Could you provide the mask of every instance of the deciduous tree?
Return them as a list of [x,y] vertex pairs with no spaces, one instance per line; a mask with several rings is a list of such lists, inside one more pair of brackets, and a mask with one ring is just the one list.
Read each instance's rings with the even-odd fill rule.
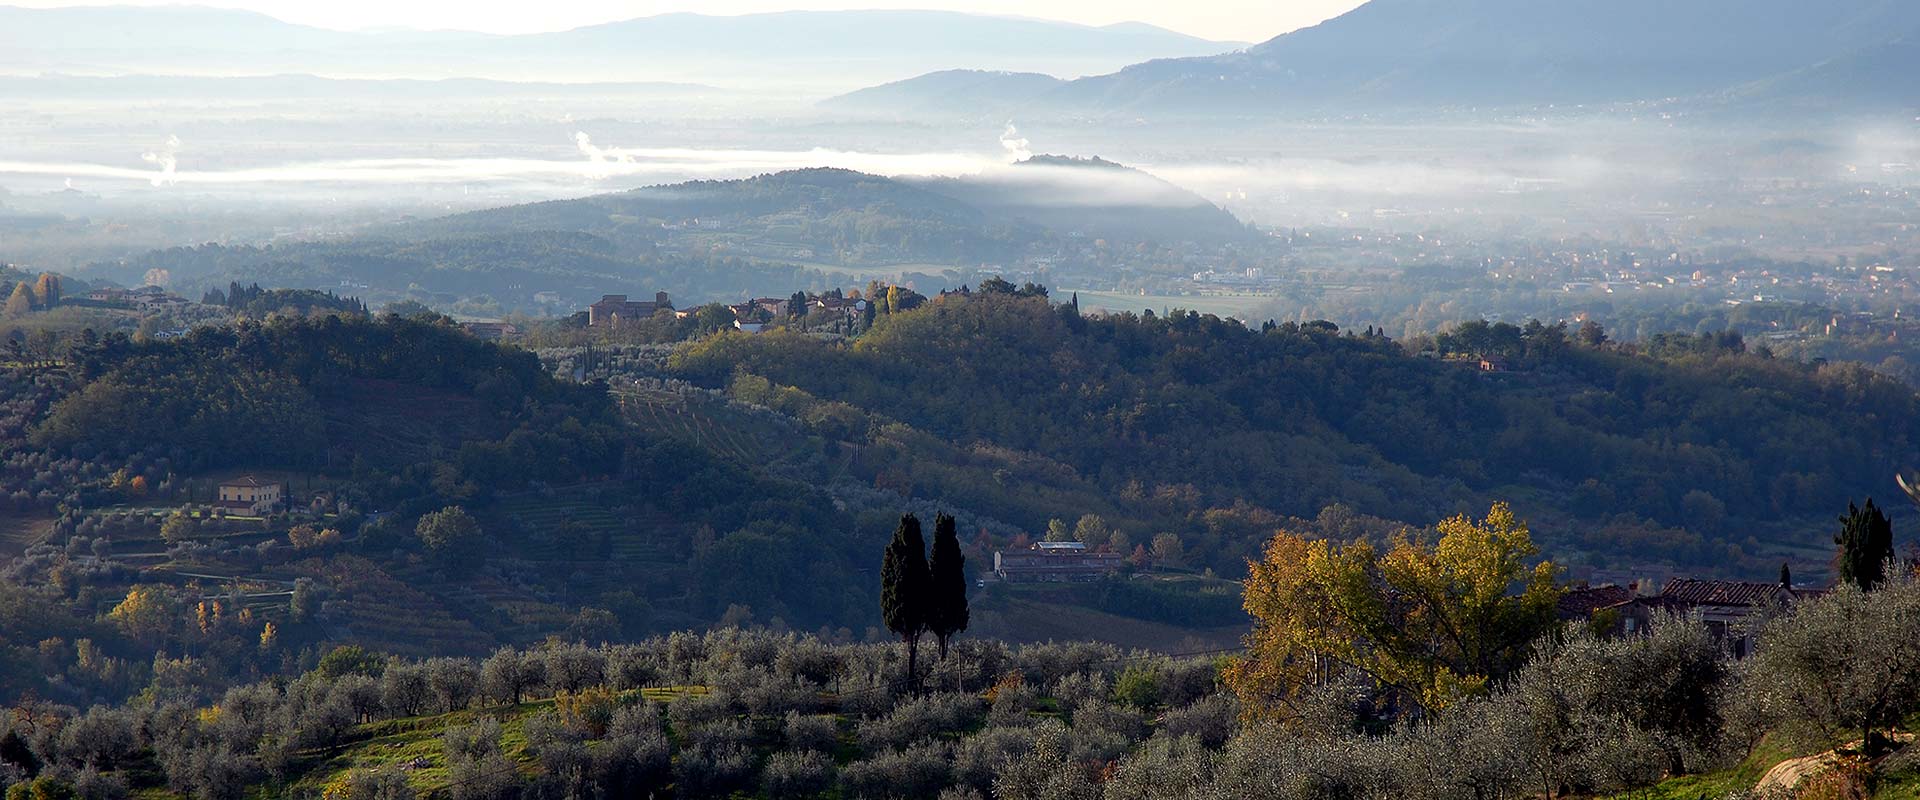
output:
[[4,313],[7,318],[20,318],[29,314],[34,309],[34,298],[30,287],[25,281],[17,283],[5,304]]
[[41,273],[37,280],[34,289],[34,294],[39,305],[43,308],[50,309],[58,305],[62,292],[60,277],[51,273]]
[[163,539],[171,545],[192,538],[197,529],[197,523],[183,510],[177,510],[168,516],[161,526],[160,534]]
[[[1479,522],[1462,515],[1440,522],[1432,544],[1402,533],[1383,554],[1364,541],[1339,545],[1282,531],[1269,542],[1264,558],[1250,565],[1243,605],[1256,622],[1245,655],[1225,677],[1253,715],[1285,719],[1302,690],[1326,681],[1341,667],[1357,669],[1393,692],[1400,702],[1436,711],[1459,698],[1482,693],[1489,681],[1508,674],[1524,660],[1528,644],[1551,625],[1557,593],[1551,562],[1528,565],[1536,552],[1526,525],[1499,503]],[[1517,583],[1524,588],[1517,596],[1508,590]]]
[[444,553],[457,553],[469,548],[480,534],[479,523],[463,508],[457,505],[446,507],[439,511],[423,515],[416,526],[416,534],[432,551]]

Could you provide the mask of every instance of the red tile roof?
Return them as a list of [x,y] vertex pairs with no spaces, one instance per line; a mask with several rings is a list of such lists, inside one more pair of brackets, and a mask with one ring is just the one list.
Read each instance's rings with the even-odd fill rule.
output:
[[1557,613],[1563,619],[1584,619],[1590,616],[1597,610],[1626,602],[1634,597],[1633,591],[1625,587],[1614,585],[1570,589],[1563,593],[1557,602]]
[[1661,599],[1690,605],[1751,606],[1773,605],[1784,600],[1785,590],[1777,583],[1765,583],[1676,578],[1669,581],[1659,594]]

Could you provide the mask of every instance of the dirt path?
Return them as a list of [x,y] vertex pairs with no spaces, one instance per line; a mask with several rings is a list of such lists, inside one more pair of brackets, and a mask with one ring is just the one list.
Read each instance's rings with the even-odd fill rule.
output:
[[[1770,769],[1755,786],[1754,794],[1762,798],[1791,797],[1808,781],[1843,765],[1846,760],[1838,751],[1857,749],[1862,742],[1854,741],[1834,750],[1780,762]],[[1910,733],[1895,733],[1891,737],[1895,742],[1910,743],[1916,737]]]

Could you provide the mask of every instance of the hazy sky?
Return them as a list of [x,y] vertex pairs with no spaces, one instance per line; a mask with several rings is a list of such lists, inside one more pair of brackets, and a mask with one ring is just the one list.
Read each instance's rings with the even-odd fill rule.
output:
[[[891,8],[925,8],[1058,19],[1090,24],[1141,21],[1211,39],[1255,42],[1335,16],[1361,4],[1361,0],[993,0],[856,0],[849,2],[806,0],[546,0],[542,2],[479,0],[456,2],[449,0],[326,0],[208,0],[191,4],[251,9],[293,22],[340,29],[391,27],[445,28],[505,33],[544,31],[671,12],[735,14],[804,9]],[[4,4],[40,7],[111,4],[178,5],[164,0],[0,0]]]

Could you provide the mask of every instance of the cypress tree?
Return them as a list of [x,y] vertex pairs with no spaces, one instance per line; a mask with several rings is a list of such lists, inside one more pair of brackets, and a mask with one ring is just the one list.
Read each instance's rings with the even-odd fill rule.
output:
[[932,591],[931,612],[927,627],[935,635],[940,658],[945,659],[952,636],[968,628],[970,617],[968,605],[965,560],[957,538],[956,524],[953,517],[943,513],[936,517],[935,531],[929,567]]
[[920,635],[926,630],[929,616],[930,579],[920,522],[915,515],[907,514],[902,516],[893,538],[885,549],[881,573],[881,602],[883,618],[888,629],[900,636],[908,651],[907,678],[910,684],[917,680],[917,648]]
[[1887,563],[1895,557],[1890,520],[1869,498],[1864,508],[1857,507],[1850,502],[1848,514],[1840,518],[1843,528],[1833,539],[1838,547],[1836,557],[1838,574],[1842,581],[1854,583],[1864,591],[1873,589],[1884,580]]

